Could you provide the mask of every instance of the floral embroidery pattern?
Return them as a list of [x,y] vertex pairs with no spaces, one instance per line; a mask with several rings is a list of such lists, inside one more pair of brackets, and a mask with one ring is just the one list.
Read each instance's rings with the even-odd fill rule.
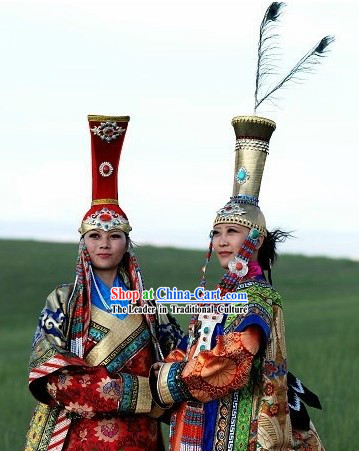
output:
[[47,383],[47,391],[49,392],[50,396],[53,396],[51,397],[56,398],[57,388],[57,386],[53,383]]
[[249,451],[256,451],[257,447],[257,442],[254,438],[254,440],[250,440],[248,448]]
[[272,383],[271,382],[267,382],[264,387],[264,393],[266,396],[270,396],[273,395],[274,391],[274,387]]
[[86,418],[90,418],[94,416],[95,414],[92,407],[88,406],[87,404],[81,405],[78,402],[74,403],[70,402],[66,407],[65,405],[65,409],[73,413],[75,413],[81,416]]
[[81,386],[85,388],[89,385],[91,384],[90,376],[85,374],[84,376],[83,374],[83,377],[79,379],[79,382]]
[[277,403],[274,404],[269,407],[269,412],[270,416],[274,416],[278,414],[279,410],[279,404]]
[[73,378],[74,377],[70,376],[66,370],[65,370],[61,372],[58,377],[58,388],[61,390],[66,388],[71,385],[71,381]]
[[283,364],[277,365],[276,365],[274,361],[270,360],[266,360],[264,366],[264,373],[268,378],[272,379],[276,377],[284,376],[288,373],[287,367],[287,363],[285,360]]
[[109,379],[111,378],[105,378],[101,380],[101,381],[98,385],[97,391],[100,393],[100,396],[107,400],[110,399],[117,400],[121,397],[121,393],[122,391],[120,385],[114,380]]
[[81,430],[79,433],[79,436],[81,441],[86,441],[87,437],[87,429],[83,429],[85,430]]
[[100,440],[107,442],[111,442],[115,441],[119,434],[119,427],[114,420],[105,420],[98,421],[98,425],[95,429],[96,433],[96,435],[99,439]]
[[[119,374],[117,378],[110,375],[105,366],[98,366],[72,370],[71,377],[64,371],[54,373],[48,376],[50,389],[57,387],[55,399],[58,404],[64,407],[73,419],[71,429],[67,439],[67,449],[74,451],[92,450],[111,451],[117,451],[126,449],[156,451],[158,438],[157,429],[157,420],[146,415],[118,415],[119,404],[130,403],[137,398],[133,387],[136,377],[126,373]],[[139,353],[141,359],[133,359],[131,369],[141,374],[148,374],[151,361],[151,348],[149,346]],[[143,359],[148,362],[148,366],[142,373]],[[130,385],[125,386],[125,376],[130,379]],[[59,373],[61,386],[68,385],[63,389],[59,389]],[[51,392],[55,395],[55,389]]]

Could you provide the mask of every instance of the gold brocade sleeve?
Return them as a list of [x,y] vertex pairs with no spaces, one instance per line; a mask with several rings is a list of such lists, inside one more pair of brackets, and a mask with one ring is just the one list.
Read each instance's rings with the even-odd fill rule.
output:
[[260,346],[260,333],[258,327],[250,326],[243,332],[234,332],[217,337],[217,344],[212,350],[200,352],[195,358],[190,358],[188,362],[170,362],[163,365],[160,370],[157,383],[157,388],[160,401],[164,405],[194,399],[202,402],[206,402],[226,396],[233,390],[237,390],[246,385],[249,380],[253,359]]

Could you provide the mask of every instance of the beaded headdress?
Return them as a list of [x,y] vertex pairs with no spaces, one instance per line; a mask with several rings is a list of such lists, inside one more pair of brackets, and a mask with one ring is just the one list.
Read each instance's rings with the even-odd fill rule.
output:
[[117,184],[119,163],[123,144],[129,120],[129,116],[101,116],[89,115],[88,119],[91,136],[92,178],[92,201],[90,210],[86,213],[82,221],[79,231],[83,235],[87,232],[94,229],[99,229],[107,231],[118,229],[128,234],[131,230],[130,224],[124,211],[119,207],[118,196],[118,186]]

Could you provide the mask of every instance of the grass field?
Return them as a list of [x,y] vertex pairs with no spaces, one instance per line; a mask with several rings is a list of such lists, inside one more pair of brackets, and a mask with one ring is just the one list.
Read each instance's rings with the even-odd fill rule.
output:
[[[324,411],[311,411],[311,416],[328,450],[332,451],[357,451],[359,447],[358,409],[359,391],[356,378],[359,370],[358,344],[359,330],[359,263],[351,261],[283,255],[275,268],[273,275],[275,286],[283,297],[286,323],[286,334],[290,370],[302,379],[305,384],[320,396]],[[21,451],[34,402],[27,389],[27,366],[31,342],[38,316],[47,295],[58,284],[72,281],[77,249],[76,244],[62,244],[27,241],[14,241],[0,240],[0,278],[1,282],[0,353],[0,451]],[[170,286],[191,290],[198,285],[199,269],[203,264],[204,252],[145,246],[137,250],[147,287]],[[219,279],[221,271],[214,262],[210,265],[208,284],[211,289]],[[188,319],[182,316],[180,320],[185,328]]]

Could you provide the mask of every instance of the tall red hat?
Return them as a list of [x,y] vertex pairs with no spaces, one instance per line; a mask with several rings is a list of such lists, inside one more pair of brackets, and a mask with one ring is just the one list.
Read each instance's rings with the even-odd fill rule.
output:
[[129,116],[105,116],[89,115],[88,118],[91,137],[92,173],[92,201],[90,210],[86,213],[82,221],[79,231],[82,235],[91,230],[96,229],[101,229],[105,231],[117,229],[129,233],[131,229],[127,216],[119,206],[118,197],[118,188],[117,183],[119,162],[123,144],[129,120]]

